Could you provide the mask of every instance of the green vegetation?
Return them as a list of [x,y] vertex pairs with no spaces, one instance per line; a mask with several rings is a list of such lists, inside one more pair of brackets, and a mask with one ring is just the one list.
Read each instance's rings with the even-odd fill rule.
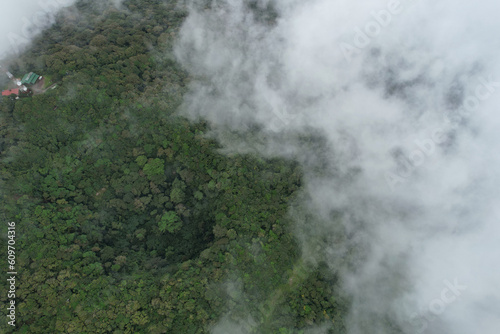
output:
[[[35,71],[60,84],[58,89],[21,100],[3,99],[0,105],[2,221],[17,221],[17,232],[17,333],[206,333],[226,314],[236,321],[252,316],[253,322],[245,325],[254,333],[297,333],[311,325],[329,323],[334,333],[341,332],[345,304],[335,295],[336,278],[322,268],[310,268],[300,260],[299,250],[291,231],[287,209],[301,187],[301,170],[295,162],[280,160],[263,160],[247,155],[228,157],[218,153],[218,144],[206,136],[210,126],[202,122],[193,124],[175,115],[190,77],[172,60],[171,45],[186,14],[174,1],[131,0],[123,2],[127,10],[119,11],[98,1],[78,1],[73,9],[59,16],[55,25],[36,40],[30,50],[9,65],[16,72]],[[14,331],[2,320],[0,332],[9,333]],[[6,280],[1,280],[0,287],[6,292]],[[8,296],[1,294],[0,299],[4,306]],[[6,225],[2,224],[2,235],[6,235]]]
[[50,76],[44,75],[44,87],[43,85],[42,89],[46,89],[51,86],[51,85],[55,83],[52,81],[52,77]]

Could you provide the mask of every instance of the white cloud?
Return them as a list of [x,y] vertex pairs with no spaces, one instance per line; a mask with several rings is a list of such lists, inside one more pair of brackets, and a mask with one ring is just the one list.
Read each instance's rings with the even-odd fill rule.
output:
[[[500,144],[498,107],[500,103],[499,22],[500,3],[486,0],[479,3],[446,0],[438,1],[349,1],[345,0],[275,1],[278,18],[274,25],[254,20],[249,10],[238,1],[217,1],[219,10],[199,11],[193,8],[183,28],[176,52],[180,61],[202,80],[193,85],[184,107],[187,115],[204,117],[217,124],[243,130],[248,123],[258,123],[266,133],[279,134],[310,131],[324,135],[328,144],[312,153],[298,143],[270,136],[265,153],[277,155],[291,151],[305,158],[309,210],[322,215],[323,219],[307,228],[325,232],[338,231],[330,217],[332,212],[343,212],[342,224],[352,237],[346,244],[332,244],[321,251],[329,257],[332,269],[341,269],[344,285],[354,301],[349,322],[349,333],[389,333],[389,324],[406,333],[496,333],[500,327],[500,294],[496,284],[500,279],[500,270],[496,263],[500,253],[498,204],[500,200]],[[468,288],[439,315],[429,313],[429,305],[440,300],[444,282],[456,280]],[[365,251],[351,260],[356,270],[339,268],[344,252],[337,249],[354,246]],[[477,89],[489,76],[491,93],[467,110],[467,105],[477,94]],[[312,156],[326,157],[328,176],[320,176],[306,166],[315,165]],[[401,9],[377,28],[374,14],[394,7],[398,2]],[[415,314],[425,316],[425,330],[411,322]],[[354,53],[347,59],[341,43],[353,45]],[[305,250],[310,248],[307,236],[299,235]]]
[[34,35],[50,25],[53,21],[53,15],[60,9],[72,4],[75,0],[28,0],[24,1],[1,1],[0,6],[0,56],[10,54],[18,54],[28,44]]

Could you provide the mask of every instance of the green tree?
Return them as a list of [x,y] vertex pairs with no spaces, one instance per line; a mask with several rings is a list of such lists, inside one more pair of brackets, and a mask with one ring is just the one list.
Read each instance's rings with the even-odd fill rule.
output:
[[164,164],[164,160],[157,158],[155,158],[150,161],[144,165],[143,171],[150,179],[157,175],[162,175],[164,172],[165,168]]
[[141,155],[136,158],[136,163],[141,167],[142,167],[146,164],[147,160],[147,157],[143,155]]
[[162,232],[167,231],[170,233],[174,233],[180,230],[182,226],[182,222],[175,211],[168,211],[162,216],[160,221],[158,223],[159,230]]
[[177,204],[183,202],[185,199],[185,194],[184,190],[186,189],[186,186],[184,182],[178,179],[175,179],[172,185],[172,189],[170,193],[170,198],[172,202]]

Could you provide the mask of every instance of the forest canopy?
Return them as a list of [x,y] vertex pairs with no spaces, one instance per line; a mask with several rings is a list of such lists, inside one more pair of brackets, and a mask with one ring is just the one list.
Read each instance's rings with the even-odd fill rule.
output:
[[[81,0],[59,14],[54,25],[42,33],[22,55],[7,61],[12,73],[37,72],[56,83],[58,88],[30,97],[16,99],[5,97],[0,101],[0,125],[2,221],[16,221],[19,274],[16,299],[18,316],[15,329],[1,321],[0,332],[8,333],[207,333],[224,317],[242,325],[250,333],[299,333],[310,326],[328,323],[332,333],[342,333],[346,303],[334,289],[338,279],[320,265],[314,268],[300,260],[299,246],[293,236],[288,209],[301,188],[302,174],[297,162],[281,159],[263,159],[250,154],[228,156],[219,152],[219,144],[208,136],[210,125],[203,121],[193,123],[176,114],[191,78],[173,59],[172,46],[187,11],[174,1],[124,0],[122,10],[100,1]],[[0,299],[5,306],[7,295],[1,294]],[[7,290],[7,282],[2,280],[2,291]],[[6,226],[2,225],[2,235],[6,235]]]

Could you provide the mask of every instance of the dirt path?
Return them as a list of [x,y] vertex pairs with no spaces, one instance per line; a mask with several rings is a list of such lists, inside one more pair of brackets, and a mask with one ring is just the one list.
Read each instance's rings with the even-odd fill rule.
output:
[[55,83],[44,89],[43,88],[45,85],[45,78],[42,78],[37,84],[31,87],[32,91],[33,91],[34,95],[37,95],[45,93],[46,91],[50,89],[54,89],[57,85],[57,83]]

